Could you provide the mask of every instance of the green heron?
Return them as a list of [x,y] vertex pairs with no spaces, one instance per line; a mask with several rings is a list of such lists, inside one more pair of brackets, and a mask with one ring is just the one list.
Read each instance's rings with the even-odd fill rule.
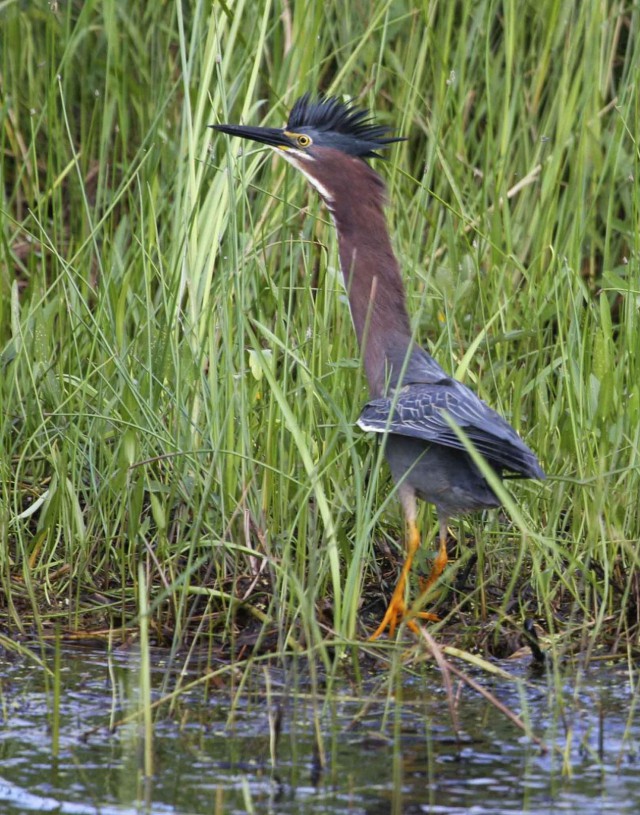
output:
[[[373,123],[368,112],[329,96],[313,99],[307,93],[294,103],[286,127],[280,129],[223,124],[212,126],[223,133],[269,145],[300,171],[318,192],[331,214],[337,232],[340,262],[371,397],[357,421],[360,429],[385,435],[385,454],[399,495],[407,525],[407,555],[384,618],[370,639],[376,639],[388,626],[390,637],[407,613],[405,586],[421,537],[416,523],[418,498],[435,505],[439,522],[439,549],[425,588],[438,580],[448,561],[446,542],[448,519],[453,515],[500,506],[499,500],[451,424],[455,423],[498,476],[508,472],[517,477],[545,479],[535,454],[525,445],[513,428],[463,384],[451,378],[413,338],[399,268],[391,243],[384,214],[385,184],[364,159],[379,157],[377,150],[404,139],[389,136],[389,128]],[[419,631],[412,614],[406,621],[412,631]],[[438,619],[434,614],[419,612],[422,619]]]

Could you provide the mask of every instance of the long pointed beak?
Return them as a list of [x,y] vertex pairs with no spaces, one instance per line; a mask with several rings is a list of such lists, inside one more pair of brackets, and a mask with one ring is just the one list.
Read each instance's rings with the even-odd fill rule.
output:
[[210,127],[220,132],[261,143],[272,147],[281,148],[292,147],[292,142],[280,129],[244,126],[225,124],[218,125],[210,125]]

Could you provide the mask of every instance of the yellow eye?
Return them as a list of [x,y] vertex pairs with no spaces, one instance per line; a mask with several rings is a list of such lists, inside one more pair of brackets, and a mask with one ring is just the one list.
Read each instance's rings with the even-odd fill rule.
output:
[[304,148],[308,147],[311,143],[311,138],[305,134],[301,134],[296,137],[296,141],[298,146]]

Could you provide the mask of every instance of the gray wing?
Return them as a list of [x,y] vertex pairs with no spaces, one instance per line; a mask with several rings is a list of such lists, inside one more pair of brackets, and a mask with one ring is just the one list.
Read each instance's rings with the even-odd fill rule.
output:
[[535,455],[524,443],[510,425],[463,384],[446,376],[436,382],[422,382],[405,385],[390,397],[377,398],[366,404],[357,423],[362,430],[380,433],[388,432],[425,440],[448,447],[465,450],[464,446],[446,420],[443,411],[462,429],[477,449],[492,465],[526,477],[544,479],[544,474]]

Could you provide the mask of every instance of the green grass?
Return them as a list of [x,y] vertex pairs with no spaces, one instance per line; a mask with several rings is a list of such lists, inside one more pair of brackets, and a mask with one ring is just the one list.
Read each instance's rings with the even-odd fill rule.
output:
[[[217,135],[206,126],[218,120],[280,126],[297,95],[317,88],[355,98],[409,139],[376,164],[389,186],[389,223],[403,270],[416,332],[438,360],[509,418],[544,463],[548,482],[515,484],[508,511],[465,520],[460,531],[475,536],[479,575],[463,617],[474,632],[490,619],[508,627],[532,615],[553,635],[553,647],[637,648],[639,604],[640,330],[638,93],[640,68],[638,5],[616,2],[514,4],[494,2],[425,3],[421,9],[405,2],[286,4],[149,4],[138,7],[107,1],[1,5],[0,114],[2,245],[0,284],[0,572],[3,625],[12,631],[45,633],[54,622],[68,632],[132,625],[144,606],[151,636],[177,647],[193,639],[244,654],[238,635],[250,629],[260,647],[324,649],[323,642],[365,637],[365,620],[383,607],[379,553],[401,558],[402,520],[378,446],[353,426],[367,392],[339,272],[334,231],[314,191],[273,154]],[[435,518],[425,507],[422,525],[431,535]],[[393,564],[384,568],[386,593],[393,578]]]

